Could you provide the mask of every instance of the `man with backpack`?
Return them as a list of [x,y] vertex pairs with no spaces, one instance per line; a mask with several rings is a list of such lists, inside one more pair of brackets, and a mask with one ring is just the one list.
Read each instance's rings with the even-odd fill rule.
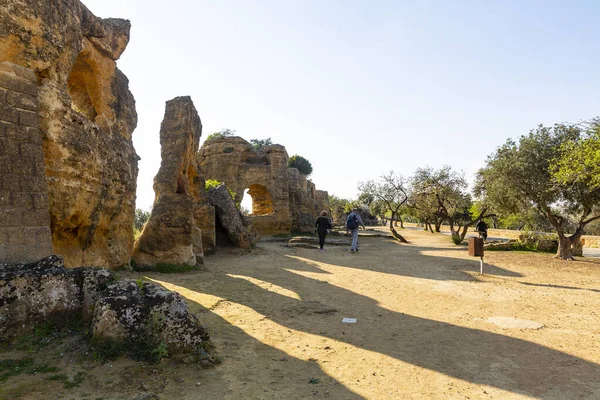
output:
[[348,216],[346,223],[346,230],[347,234],[350,230],[352,237],[351,253],[359,252],[358,245],[358,229],[361,224],[366,231],[366,228],[358,212],[358,208],[354,208]]

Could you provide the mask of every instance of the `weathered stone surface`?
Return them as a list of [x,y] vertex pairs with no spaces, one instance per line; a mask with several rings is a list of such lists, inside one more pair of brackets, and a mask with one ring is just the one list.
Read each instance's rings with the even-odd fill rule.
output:
[[252,224],[240,211],[237,207],[226,186],[223,184],[208,190],[208,197],[210,202],[214,206],[218,222],[224,229],[227,232],[228,238],[235,246],[242,248],[249,248],[259,242],[260,236]]
[[[48,208],[48,186],[45,175],[44,158],[41,141],[31,139],[29,131],[39,124],[37,96],[17,92],[9,88],[0,92],[0,97],[8,99],[0,105],[0,119],[5,119],[0,124],[0,159],[0,171],[0,262],[33,261],[52,254],[52,239],[50,227],[50,216]],[[0,67],[0,80],[4,77],[31,83],[31,81],[19,77],[15,71],[25,76],[32,71],[8,62],[1,62]],[[17,120],[5,116],[19,115]],[[34,85],[35,95],[38,87]]]
[[108,270],[94,268],[87,268],[65,269],[63,259],[53,255],[34,263],[13,265],[0,268],[0,340],[31,332],[32,328],[39,324],[50,321],[60,326],[68,321],[80,318],[86,320],[90,319],[91,310],[99,297],[101,291],[115,278]]
[[130,280],[118,282],[108,287],[96,304],[93,321],[93,327],[92,334],[95,339],[108,339],[122,341],[141,341],[150,339],[154,341],[164,342],[170,354],[197,351],[201,346],[209,341],[208,331],[199,321],[196,316],[190,313],[184,300],[178,293],[169,291],[152,284],[144,283],[141,287],[135,282]]
[[235,194],[235,202],[240,204],[246,188],[253,201],[253,211],[248,217],[261,235],[268,235],[278,233],[288,233],[292,231],[312,231],[319,212],[330,209],[323,199],[327,196],[325,191],[318,195],[314,185],[294,168],[288,168],[288,155],[285,147],[276,144],[264,147],[258,150],[254,149],[251,144],[239,137],[214,138],[205,142],[198,153],[198,159],[203,173],[206,179],[214,179],[225,183]]
[[70,321],[82,320],[91,327],[94,339],[110,339],[124,342],[158,343],[164,342],[170,354],[190,352],[198,354],[199,349],[204,349],[209,341],[208,331],[189,310],[183,298],[179,294],[149,283],[141,285],[131,280],[115,281],[115,275],[106,269],[88,267],[67,269],[61,257],[53,255],[34,263],[0,265],[0,342],[24,334],[29,334],[34,327],[42,323],[52,322],[59,327]]
[[203,265],[202,232],[196,217],[205,225],[214,211],[204,195],[204,180],[199,174],[199,170],[195,155],[198,148],[202,129],[201,122],[190,96],[174,98],[166,103],[165,115],[160,132],[161,154],[161,166],[154,180],[155,200],[151,215],[134,247],[133,259],[136,264],[142,266],[151,266],[161,263],[188,265]]
[[[137,123],[134,100],[128,88],[127,78],[117,69],[115,61],[125,49],[129,39],[130,21],[97,18],[78,0],[23,0],[23,1],[3,3],[0,18],[0,57],[17,65],[0,64],[0,70],[11,73],[0,78],[0,86],[19,94],[4,98],[9,104],[24,109],[16,115],[21,123],[35,128],[39,125],[42,133],[32,128],[30,139],[39,144],[42,140],[48,186],[53,251],[64,256],[67,266],[94,265],[108,267],[117,267],[128,263],[133,243],[132,225],[134,215],[138,156],[133,147],[131,135]],[[5,116],[8,121],[16,124],[14,112]],[[37,100],[40,111],[38,115],[32,114]]]

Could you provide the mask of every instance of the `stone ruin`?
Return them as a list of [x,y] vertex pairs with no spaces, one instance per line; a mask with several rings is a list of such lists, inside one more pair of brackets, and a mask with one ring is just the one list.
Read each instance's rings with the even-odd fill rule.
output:
[[133,242],[132,224],[134,215],[138,157],[133,147],[131,135],[137,123],[134,98],[128,88],[128,80],[115,65],[129,41],[130,22],[125,20],[96,18],[79,0],[29,0],[5,3],[0,18],[0,153],[0,261],[33,260],[52,253],[62,254],[68,267],[87,265],[111,268],[129,264]]
[[[125,345],[158,341],[166,345],[170,353],[204,351],[209,344],[208,332],[190,311],[181,295],[150,284],[126,280],[118,281],[110,271],[97,267],[116,268],[129,264],[132,251],[138,157],[133,147],[131,135],[137,123],[134,98],[128,88],[128,79],[116,68],[116,62],[128,44],[130,24],[127,20],[96,18],[79,0],[25,0],[1,4],[0,25],[0,343],[29,332],[38,324],[50,322],[60,326],[74,320],[82,320],[89,325],[94,340],[118,341]],[[189,222],[193,245],[187,259],[202,258],[202,240],[214,243],[214,208],[201,196],[206,196],[203,180],[194,175],[195,155],[199,139],[199,127],[190,136],[195,145],[185,146],[186,135],[175,136],[175,147],[188,151],[185,177],[182,182],[180,171],[166,169],[156,182],[165,204],[169,204],[168,185],[175,184],[174,195],[181,191],[194,192],[193,201],[183,200],[182,213],[190,211],[182,223]],[[171,130],[200,121],[192,107],[182,106],[164,125]],[[173,231],[166,230],[165,240],[171,239]],[[208,225],[211,229],[201,232],[199,226]]]
[[235,194],[235,202],[240,204],[246,188],[252,199],[252,214],[247,216],[261,235],[270,235],[279,233],[302,232],[313,232],[316,218],[322,210],[329,211],[328,192],[316,190],[315,185],[304,177],[297,169],[288,167],[289,158],[285,147],[277,144],[266,146],[257,150],[247,141],[239,137],[217,137],[206,141],[198,153],[197,158],[206,179],[213,179],[225,183]]
[[207,193],[205,184],[196,155],[202,131],[201,121],[190,97],[174,98],[166,103],[166,109],[160,132],[161,154],[161,166],[154,180],[155,199],[151,215],[134,247],[132,260],[138,267],[150,267],[160,264],[170,264],[199,266],[204,264],[204,248],[209,253],[214,252],[220,238],[226,239],[226,244],[248,249],[259,241],[258,234],[250,222],[241,214],[227,190],[223,188],[213,188]]
[[[155,200],[151,215],[134,247],[133,260],[139,266],[150,266],[160,263],[187,265],[202,265],[204,256],[202,231],[200,221],[207,223],[205,233],[214,232],[214,209],[208,202],[205,196],[204,181],[200,175],[195,155],[198,148],[202,129],[200,119],[190,97],[178,97],[167,102],[165,116],[160,128],[161,158],[161,166],[154,180]],[[205,240],[209,243],[214,242],[214,235],[209,234]]]

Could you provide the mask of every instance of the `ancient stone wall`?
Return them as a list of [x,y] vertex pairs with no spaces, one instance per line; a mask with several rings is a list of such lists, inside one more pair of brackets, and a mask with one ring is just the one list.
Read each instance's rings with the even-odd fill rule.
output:
[[36,75],[32,70],[7,62],[1,62],[0,67],[0,262],[35,261],[52,254],[48,193],[42,147],[42,134],[39,128],[38,104]]
[[235,194],[235,202],[241,202],[245,189],[253,197],[252,212],[248,217],[261,235],[265,235],[295,231],[314,231],[314,224],[324,202],[319,202],[315,185],[300,173],[297,169],[288,167],[289,158],[285,147],[275,144],[257,150],[247,141],[239,137],[214,138],[205,142],[198,153],[198,161],[206,179],[214,179],[225,183]]
[[128,88],[128,79],[116,68],[116,61],[125,49],[129,39],[130,22],[125,20],[96,18],[79,0],[22,0],[3,2],[0,17],[0,61],[5,60],[32,69],[35,73],[39,86],[38,94],[40,122],[46,171],[53,248],[55,253],[63,255],[67,266],[92,265],[111,268],[129,263],[133,242],[132,226],[134,216],[138,157],[133,147],[131,136],[137,122],[134,99]]

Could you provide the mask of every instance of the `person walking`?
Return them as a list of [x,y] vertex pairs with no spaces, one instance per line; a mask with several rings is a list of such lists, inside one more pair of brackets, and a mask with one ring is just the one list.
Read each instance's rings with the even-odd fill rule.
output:
[[358,243],[358,229],[361,224],[366,231],[366,228],[358,212],[358,208],[354,208],[348,216],[346,223],[346,232],[351,232],[352,238],[351,253],[359,252]]
[[324,251],[325,238],[327,234],[328,229],[331,229],[332,227],[330,220],[327,216],[327,211],[322,211],[321,215],[317,218],[315,225],[319,238],[320,252]]
[[484,220],[480,219],[476,226],[475,230],[477,231],[484,240],[487,240],[487,235],[488,227]]

